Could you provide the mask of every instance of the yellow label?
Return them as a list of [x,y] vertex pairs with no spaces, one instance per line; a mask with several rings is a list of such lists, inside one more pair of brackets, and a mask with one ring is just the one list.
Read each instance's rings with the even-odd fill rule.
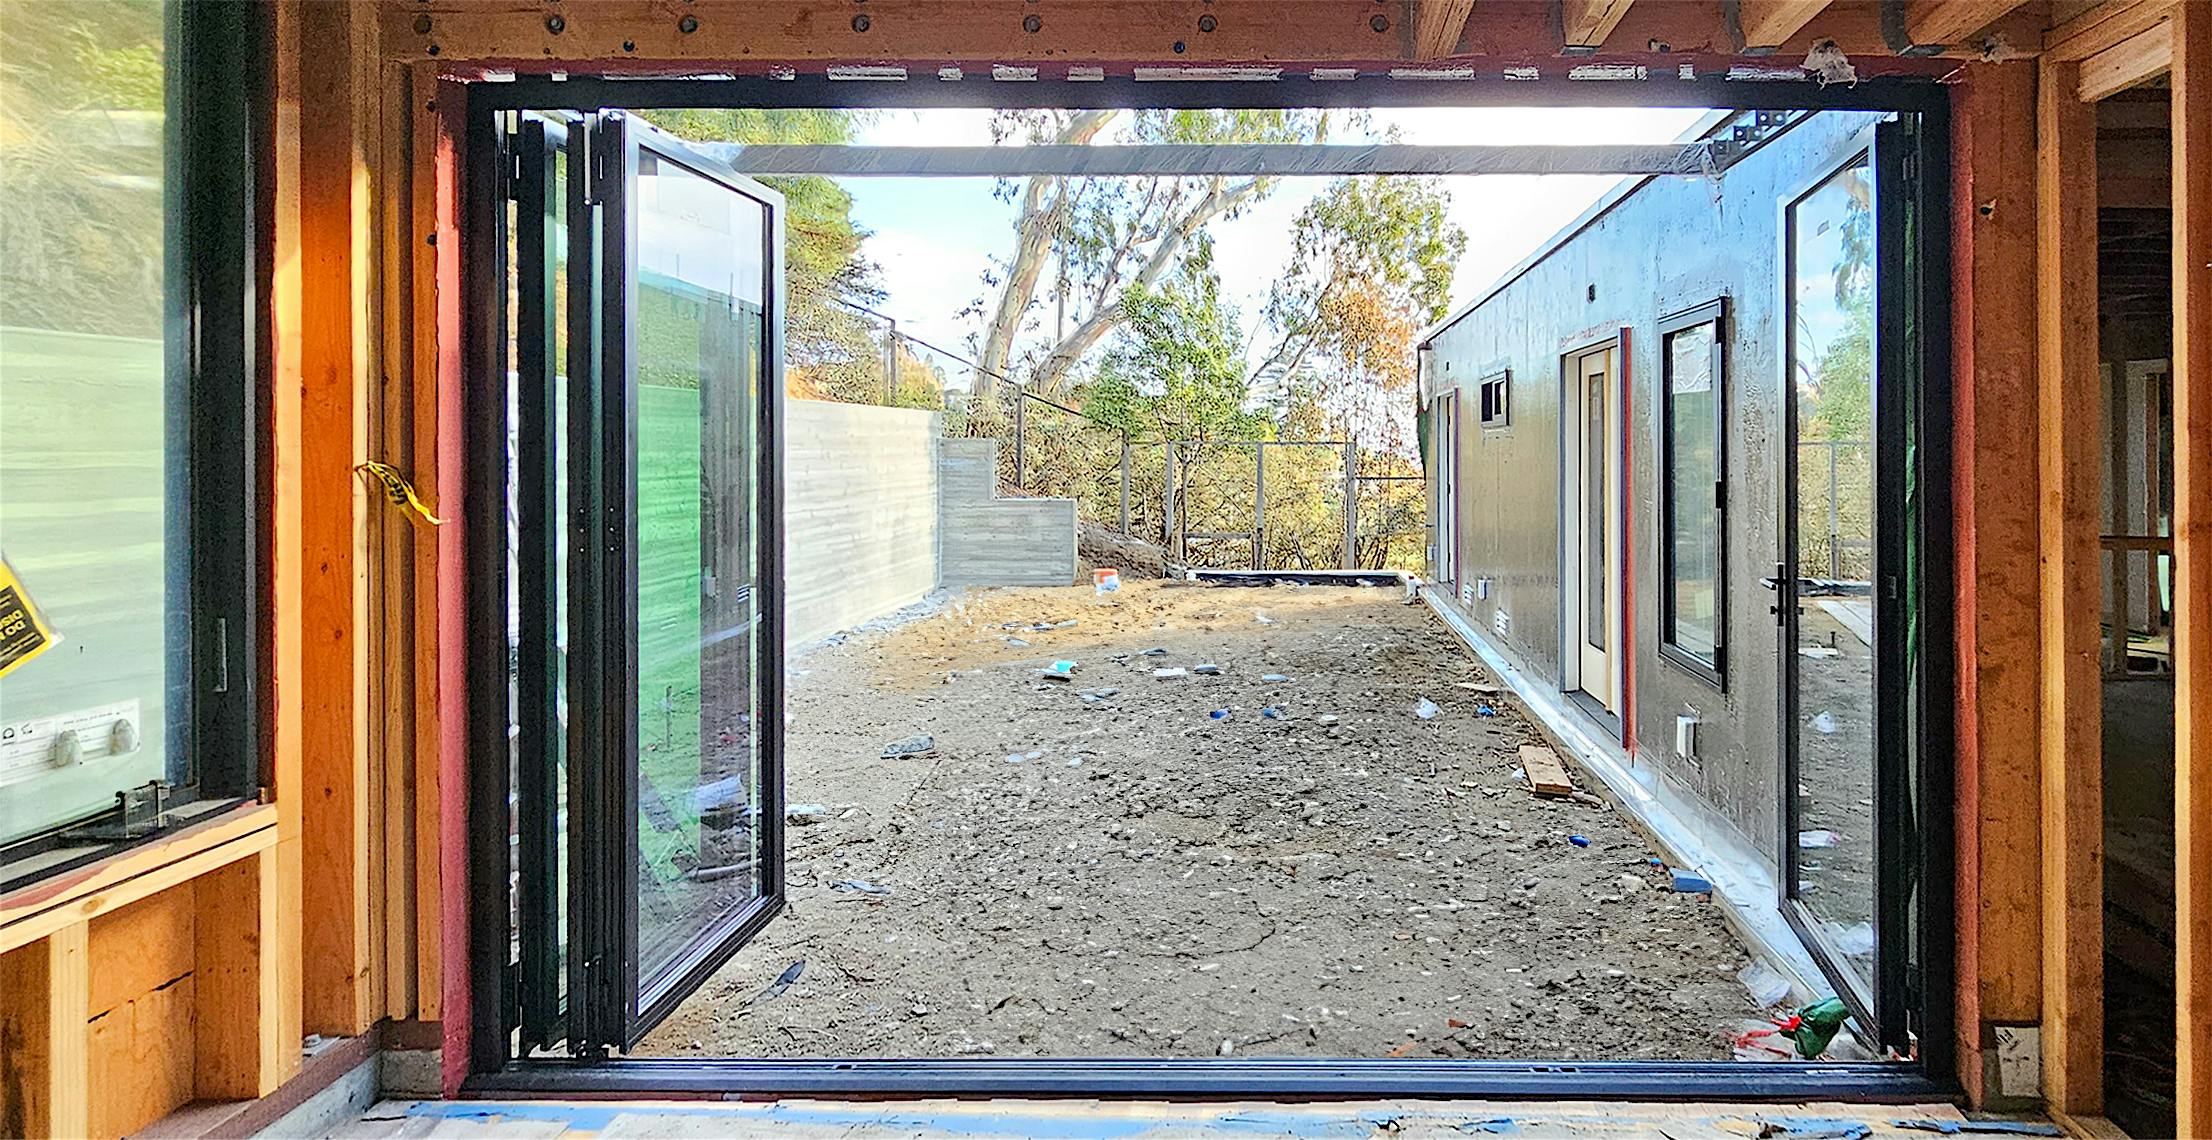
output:
[[0,556],[0,678],[52,647],[56,639],[9,563]]

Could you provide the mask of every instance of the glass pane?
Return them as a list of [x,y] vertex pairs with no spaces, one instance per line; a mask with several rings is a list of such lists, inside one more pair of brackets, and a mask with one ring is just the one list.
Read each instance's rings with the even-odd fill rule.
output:
[[183,615],[184,502],[180,484],[183,399],[165,354],[165,7],[145,0],[82,5],[0,4],[0,258],[0,638],[8,648],[0,668],[0,844],[112,808],[118,790],[158,779],[190,784],[189,756],[167,728],[185,720],[182,695],[170,696],[169,633]]
[[1583,443],[1584,489],[1583,533],[1584,601],[1583,618],[1585,642],[1594,649],[1606,649],[1608,628],[1606,579],[1608,559],[1606,516],[1607,511],[1605,374],[1601,371],[1585,372],[1583,403],[1586,435]]
[[1795,666],[1798,690],[1793,742],[1798,768],[1799,873],[1795,891],[1820,926],[1831,949],[1872,989],[1875,910],[1873,568],[1874,481],[1870,437],[1873,423],[1874,273],[1873,185],[1865,158],[1843,169],[1792,207],[1791,364],[1796,406],[1795,569],[1801,581]]
[[1717,669],[1719,576],[1722,525],[1714,491],[1718,481],[1717,385],[1713,374],[1715,325],[1703,324],[1669,334],[1667,352],[1666,454],[1671,465],[1666,482],[1671,526],[1667,536],[1669,643],[1694,659]]
[[755,444],[763,362],[764,206],[648,152],[641,154],[635,197],[638,277],[635,303],[639,669],[639,975],[646,987],[706,929],[761,894],[760,756],[753,717],[757,628],[753,589]]

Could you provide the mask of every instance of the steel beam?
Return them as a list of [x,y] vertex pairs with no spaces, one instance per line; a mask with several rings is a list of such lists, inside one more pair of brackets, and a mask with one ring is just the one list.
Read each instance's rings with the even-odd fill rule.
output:
[[1273,176],[1553,174],[1643,175],[1704,173],[1708,167],[1709,142],[1591,145],[1409,145],[1194,144],[905,147],[884,146],[694,144],[694,148],[745,175],[828,175],[844,177],[1205,176]]

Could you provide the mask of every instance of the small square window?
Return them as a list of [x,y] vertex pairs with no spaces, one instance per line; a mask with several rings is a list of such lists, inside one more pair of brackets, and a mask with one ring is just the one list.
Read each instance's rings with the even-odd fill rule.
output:
[[1479,382],[1479,424],[1484,429],[1503,428],[1510,424],[1510,371],[1502,371]]

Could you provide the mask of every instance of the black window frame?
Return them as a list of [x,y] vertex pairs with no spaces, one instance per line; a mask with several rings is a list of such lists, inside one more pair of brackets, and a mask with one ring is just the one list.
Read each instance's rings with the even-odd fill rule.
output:
[[[1480,378],[1475,386],[1479,430],[1487,432],[1506,429],[1512,425],[1511,405],[1512,389],[1511,368],[1501,368]],[[1494,384],[1497,393],[1496,410],[1493,416],[1489,397]]]
[[173,1],[164,5],[163,345],[166,538],[164,592],[167,784],[153,813],[122,803],[0,846],[0,893],[17,890],[164,838],[265,796],[270,708],[262,698],[274,631],[264,611],[272,520],[262,507],[272,494],[268,427],[273,324],[269,305],[273,232],[273,30],[267,5]]
[[[1727,492],[1729,469],[1727,384],[1728,299],[1724,296],[1668,315],[1657,323],[1660,382],[1655,386],[1658,472],[1657,485],[1658,526],[1659,654],[1665,660],[1725,692],[1727,688],[1728,641],[1729,527]],[[1673,374],[1672,338],[1677,334],[1709,324],[1713,327],[1711,370],[1714,395],[1715,480],[1713,508],[1719,532],[1713,655],[1710,663],[1676,642],[1677,603],[1673,585],[1676,579],[1674,467],[1675,415],[1671,389]]]

